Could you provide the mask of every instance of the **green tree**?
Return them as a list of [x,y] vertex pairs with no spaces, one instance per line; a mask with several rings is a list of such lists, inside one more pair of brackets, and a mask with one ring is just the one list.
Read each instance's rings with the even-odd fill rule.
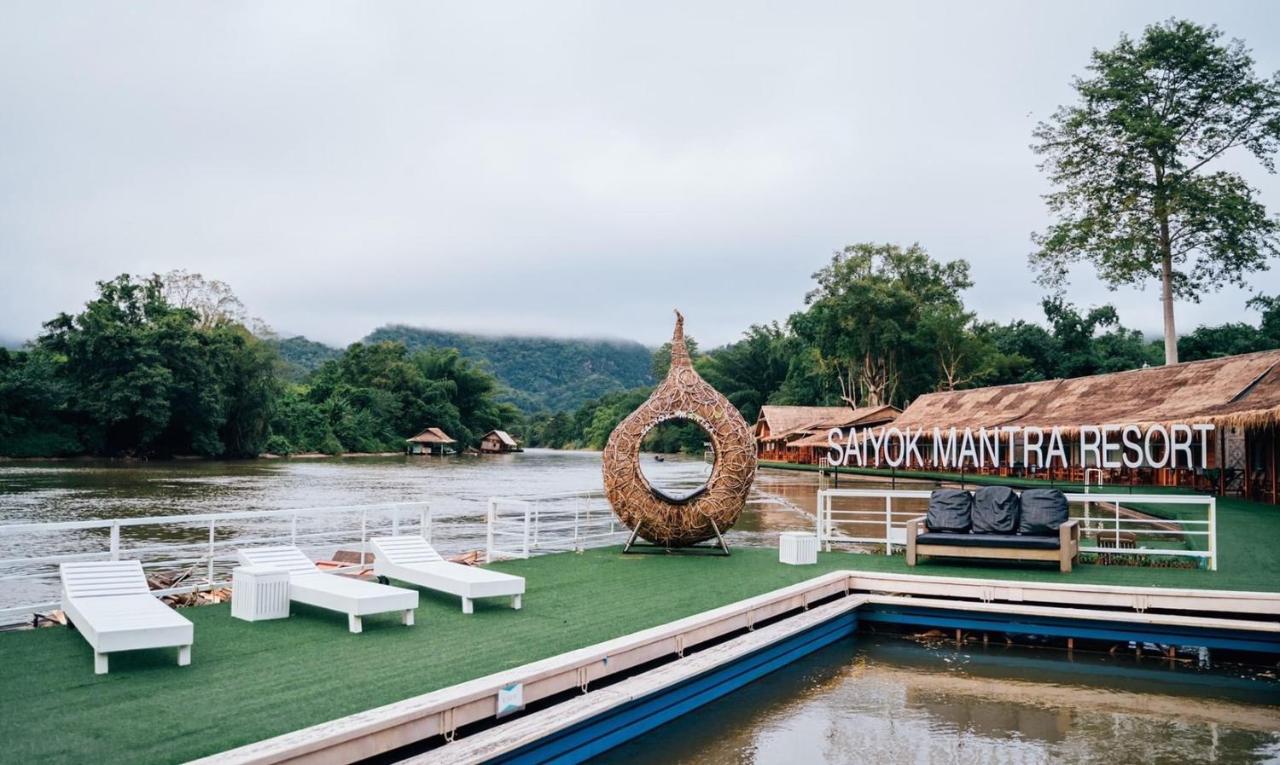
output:
[[787,338],[782,328],[775,323],[770,325],[753,325],[744,335],[743,339],[704,355],[695,362],[696,368],[700,375],[731,402],[748,422],[755,422],[760,408],[780,389],[786,379],[789,367]]
[[813,275],[819,286],[806,296],[807,310],[792,315],[788,323],[795,334],[815,351],[819,367],[838,383],[841,399],[851,406],[870,406],[904,402],[924,391],[935,389],[937,373],[923,321],[930,312],[963,309],[959,292],[971,286],[967,261],[938,262],[916,243],[905,249],[893,244],[854,244],[834,254],[831,263]]
[[36,350],[57,360],[56,373],[67,392],[67,418],[77,423],[87,452],[155,456],[192,453],[207,456],[249,456],[257,453],[265,443],[278,387],[275,378],[276,355],[240,324],[229,321],[202,323],[195,309],[175,307],[165,299],[162,278],[121,276],[98,284],[99,294],[78,315],[61,314],[46,324]]
[[1081,260],[1093,263],[1103,281],[1113,287],[1156,279],[1161,285],[1164,314],[1165,363],[1178,363],[1174,298],[1197,300],[1201,293],[1227,283],[1244,284],[1248,274],[1268,268],[1267,259],[1276,254],[1280,223],[1269,217],[1255,190],[1237,173],[1209,168],[1234,149],[1242,149],[1274,173],[1273,155],[1280,144],[1280,72],[1265,80],[1255,75],[1253,60],[1239,39],[1221,45],[1221,32],[1186,21],[1173,20],[1148,27],[1137,42],[1124,36],[1112,50],[1093,52],[1088,77],[1074,80],[1078,103],[1063,107],[1036,128],[1034,150],[1044,158],[1041,167],[1056,187],[1045,199],[1058,221],[1033,239],[1039,248],[1030,258],[1047,285],[1062,286],[1071,264]]

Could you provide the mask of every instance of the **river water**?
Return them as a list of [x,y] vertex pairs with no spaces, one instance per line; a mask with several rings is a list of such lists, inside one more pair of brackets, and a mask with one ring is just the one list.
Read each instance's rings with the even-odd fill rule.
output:
[[[600,454],[595,452],[532,450],[510,455],[437,457],[409,456],[236,461],[110,462],[106,461],[0,462],[0,523],[23,523],[364,505],[397,502],[429,502],[438,517],[482,515],[489,497],[531,497],[602,490]],[[762,469],[745,512],[732,533],[739,544],[759,542],[766,533],[810,527],[817,483],[814,474]],[[669,455],[661,462],[646,453],[641,464],[650,481],[675,494],[705,482],[710,466],[700,459]]]

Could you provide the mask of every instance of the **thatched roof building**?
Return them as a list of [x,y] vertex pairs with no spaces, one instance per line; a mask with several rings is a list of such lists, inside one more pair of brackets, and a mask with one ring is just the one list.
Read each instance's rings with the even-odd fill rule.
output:
[[522,451],[517,441],[506,431],[495,429],[485,434],[481,439],[479,450],[484,453],[501,453]]
[[973,428],[1011,426],[1072,429],[1082,425],[1127,424],[1212,423],[1219,426],[1262,426],[1280,423],[1280,349],[1222,358],[1083,377],[926,394],[915,399],[894,423],[898,428],[969,427]]
[[772,405],[762,407],[755,426],[758,455],[763,459],[810,463],[816,461],[816,449],[826,447],[827,432],[834,427],[840,429],[874,427],[890,423],[900,414],[900,410],[892,406],[858,407],[777,406]]
[[[1216,430],[1207,442],[1210,466],[1195,467],[1178,464],[1165,469],[1108,470],[1107,481],[1184,486],[1276,502],[1280,497],[1280,466],[1276,465],[1280,444],[1280,349],[1269,351],[1085,377],[933,393],[920,396],[892,423],[900,429],[998,428],[1003,427],[1057,428],[1073,436],[1081,426],[1130,425],[1213,424]],[[1078,462],[1067,469],[1051,471],[1048,477],[1081,480],[1086,464]]]
[[451,445],[457,442],[438,427],[428,427],[413,437],[406,439],[408,453],[415,454],[443,453]]

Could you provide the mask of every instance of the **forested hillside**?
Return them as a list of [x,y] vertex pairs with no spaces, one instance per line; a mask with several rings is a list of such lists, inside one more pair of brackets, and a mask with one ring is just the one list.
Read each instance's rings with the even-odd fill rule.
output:
[[279,355],[284,366],[286,377],[298,382],[320,367],[324,362],[338,357],[342,354],[341,350],[301,336],[295,336],[288,338],[274,338],[267,340],[268,345],[274,347]]
[[390,325],[376,330],[362,342],[369,343],[391,341],[403,343],[410,352],[435,348],[456,348],[464,358],[485,362],[506,389],[502,397],[527,412],[571,410],[606,393],[653,384],[651,375],[652,351],[637,342],[590,339],[571,339],[507,336],[502,337],[462,334],[397,325]]

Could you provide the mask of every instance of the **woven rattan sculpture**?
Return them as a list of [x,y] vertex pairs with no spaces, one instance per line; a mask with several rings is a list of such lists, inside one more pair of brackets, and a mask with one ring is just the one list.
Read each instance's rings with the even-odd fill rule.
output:
[[[616,514],[637,536],[666,548],[684,547],[717,537],[735,523],[745,504],[757,466],[755,444],[751,429],[734,406],[696,373],[690,361],[683,334],[683,317],[677,311],[669,373],[644,404],[620,423],[609,438],[603,456],[604,489]],[[682,419],[696,422],[708,433],[714,452],[714,463],[707,485],[686,498],[672,498],[650,485],[640,469],[640,448],[645,435],[662,421]]]

